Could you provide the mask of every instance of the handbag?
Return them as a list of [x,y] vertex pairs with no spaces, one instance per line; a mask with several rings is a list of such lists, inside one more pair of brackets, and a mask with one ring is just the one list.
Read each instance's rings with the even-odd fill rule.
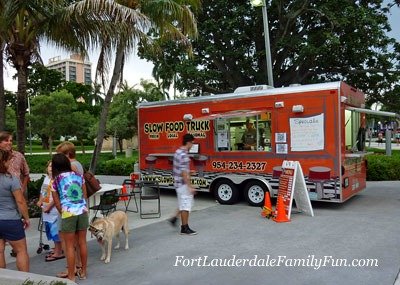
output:
[[86,190],[87,194],[87,199],[101,189],[100,181],[96,178],[92,172],[88,171],[84,171],[84,174],[83,174],[85,181]]

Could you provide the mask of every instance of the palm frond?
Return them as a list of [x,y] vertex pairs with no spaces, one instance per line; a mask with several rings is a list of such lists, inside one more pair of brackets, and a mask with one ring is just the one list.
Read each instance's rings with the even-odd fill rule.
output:
[[110,49],[105,43],[101,48],[97,64],[95,79],[96,83],[99,78],[102,86],[106,86],[107,80],[106,82],[105,74],[109,72],[108,71],[110,66]]
[[193,0],[189,1],[163,0],[152,0],[148,1],[142,1],[141,9],[144,14],[148,15],[152,22],[154,27],[156,27],[162,33],[172,24],[181,29],[183,34],[187,36],[195,38],[198,34],[197,27],[197,22],[193,11],[197,11],[200,7],[200,1]]

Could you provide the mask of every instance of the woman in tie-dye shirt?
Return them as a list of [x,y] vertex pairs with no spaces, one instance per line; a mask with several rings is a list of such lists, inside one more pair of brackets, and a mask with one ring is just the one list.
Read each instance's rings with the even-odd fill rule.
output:
[[52,156],[52,175],[54,180],[53,185],[54,190],[53,195],[54,201],[57,208],[61,214],[61,227],[62,237],[65,242],[65,248],[67,260],[68,276],[70,280],[75,281],[75,238],[77,237],[80,250],[80,255],[82,262],[82,267],[78,275],[82,279],[86,279],[87,255],[86,235],[88,226],[88,210],[86,202],[86,189],[84,185],[84,179],[82,175],[72,171],[69,159],[63,154],[59,153]]

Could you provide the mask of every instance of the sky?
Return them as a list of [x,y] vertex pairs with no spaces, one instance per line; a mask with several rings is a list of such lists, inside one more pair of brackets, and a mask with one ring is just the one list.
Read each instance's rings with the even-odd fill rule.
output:
[[[136,52],[133,52],[127,59],[124,69],[124,78],[128,83],[129,86],[134,86],[135,84],[139,84],[141,79],[153,80],[152,73],[153,63],[141,59],[136,56]],[[387,34],[390,36],[396,38],[399,43],[400,41],[400,8],[396,6],[391,9],[391,13],[389,16],[389,22],[393,30]],[[41,53],[44,64],[48,63],[49,58],[60,56],[62,59],[69,58],[69,53],[51,46],[41,46]],[[5,89],[16,92],[17,88],[17,81],[12,79],[12,77],[15,73],[15,69],[11,68],[10,66],[6,66],[6,69],[4,73]],[[92,74],[94,77],[96,64],[98,59],[98,52],[90,53],[89,60],[92,64]],[[383,1],[387,3],[388,1]]]
[[[124,69],[124,78],[128,83],[128,85],[132,87],[136,84],[139,84],[141,79],[153,80],[152,73],[153,63],[141,59],[136,56],[136,53],[132,53],[127,59]],[[60,55],[62,59],[70,58],[70,53],[69,53],[61,49],[58,49],[52,46],[45,45],[41,47],[41,54],[43,62],[45,65],[49,63],[49,59]],[[12,77],[15,73],[15,69],[14,69],[7,65],[4,75],[5,87],[6,90],[15,91],[17,90],[17,80],[13,80]],[[89,60],[92,64],[92,79],[94,80],[96,66],[98,58],[99,52],[94,52],[89,55]]]
[[[397,39],[398,42],[400,42],[400,7],[395,6],[391,8],[391,13],[389,16],[389,22],[391,26],[392,30],[392,31],[387,34],[392,37]],[[390,1],[384,1],[386,3]]]

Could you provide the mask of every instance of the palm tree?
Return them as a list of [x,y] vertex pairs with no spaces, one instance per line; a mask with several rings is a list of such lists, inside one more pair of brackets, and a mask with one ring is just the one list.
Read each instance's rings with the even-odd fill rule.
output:
[[[1,35],[0,37],[0,131],[4,131],[5,130],[6,118],[6,107],[5,98],[4,79],[4,52],[5,42],[3,41]],[[4,2],[0,2],[0,10],[3,10],[4,6]],[[1,23],[1,18],[0,20],[0,24],[3,24]]]
[[40,48],[39,41],[43,40],[72,52],[78,52],[86,56],[88,47],[102,46],[105,41],[111,46],[117,45],[114,39],[122,39],[124,34],[130,34],[131,26],[146,23],[146,17],[134,10],[118,4],[114,1],[102,0],[69,1],[57,0],[31,0],[27,1],[11,0],[0,1],[0,42],[5,43],[5,52],[8,60],[17,71],[18,86],[17,91],[17,147],[19,151],[24,152],[25,144],[25,122],[27,90],[27,74],[28,68],[35,60],[40,60],[39,55]]
[[[143,15],[143,17],[150,20],[150,29],[157,32],[160,36],[160,40],[176,40],[181,41],[190,51],[190,46],[189,37],[193,37],[197,36],[197,25],[194,14],[200,7],[200,0],[118,0],[118,3],[134,10]],[[123,80],[123,69],[126,55],[134,49],[136,43],[140,42],[151,49],[151,43],[149,38],[142,35],[150,30],[146,27],[143,31],[139,25],[131,28],[133,28],[130,40],[122,39],[118,41],[114,63],[114,67],[105,99],[100,118],[94,153],[91,160],[90,171],[95,172],[98,157],[100,153],[106,130],[106,125],[109,108],[117,83]],[[109,57],[110,53],[109,45],[106,43],[102,48],[100,54],[98,68],[101,70],[108,65],[104,64]]]
[[[3,56],[4,52],[4,42],[0,40],[0,131],[4,131],[5,129],[5,123],[6,118],[5,111],[6,106],[5,101],[4,79],[4,65],[3,60],[4,60]],[[1,9],[1,4],[0,7]]]

